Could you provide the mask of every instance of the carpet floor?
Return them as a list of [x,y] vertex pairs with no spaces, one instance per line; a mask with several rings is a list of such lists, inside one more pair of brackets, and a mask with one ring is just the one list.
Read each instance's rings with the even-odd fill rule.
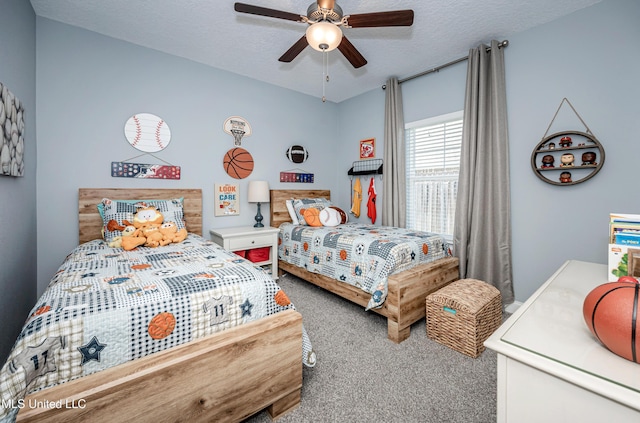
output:
[[[475,360],[427,338],[424,318],[412,326],[409,339],[397,345],[387,339],[387,324],[385,318],[293,276],[287,274],[279,279],[279,283],[303,317],[303,322],[317,354],[317,365],[313,368],[303,367],[303,384],[301,405],[278,419],[278,423],[325,422],[358,422],[381,421],[388,422],[487,423],[496,421],[496,353],[487,349]],[[245,420],[250,423],[271,422],[265,410]]]

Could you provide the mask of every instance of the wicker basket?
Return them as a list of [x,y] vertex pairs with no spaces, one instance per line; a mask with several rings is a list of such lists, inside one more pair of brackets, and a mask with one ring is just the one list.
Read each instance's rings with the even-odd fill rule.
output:
[[463,279],[454,282],[427,296],[426,303],[427,336],[432,339],[455,350],[472,357],[476,358],[485,348],[483,343],[500,325],[502,321],[502,308],[500,292],[494,287],[482,281],[471,279]]

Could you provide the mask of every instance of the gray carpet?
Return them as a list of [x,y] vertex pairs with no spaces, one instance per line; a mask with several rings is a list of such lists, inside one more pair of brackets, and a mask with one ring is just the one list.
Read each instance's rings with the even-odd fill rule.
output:
[[[485,423],[496,421],[496,353],[487,349],[475,360],[429,339],[426,335],[425,319],[412,326],[410,339],[396,345],[387,338],[386,319],[372,312],[365,312],[363,308],[291,275],[286,275],[278,281],[303,317],[304,325],[317,353],[318,361],[314,368],[304,368],[301,406],[278,419],[278,423],[301,422],[364,422],[369,421],[442,423],[446,422]],[[246,421],[252,423],[271,422],[268,414],[264,410]]]

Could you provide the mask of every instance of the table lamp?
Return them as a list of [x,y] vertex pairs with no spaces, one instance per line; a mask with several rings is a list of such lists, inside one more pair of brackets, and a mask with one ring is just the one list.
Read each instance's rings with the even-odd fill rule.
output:
[[269,185],[267,181],[249,181],[248,188],[248,202],[253,203],[257,203],[257,213],[255,217],[256,223],[253,227],[265,227],[262,223],[263,217],[261,213],[260,207],[261,203],[268,203],[270,199]]

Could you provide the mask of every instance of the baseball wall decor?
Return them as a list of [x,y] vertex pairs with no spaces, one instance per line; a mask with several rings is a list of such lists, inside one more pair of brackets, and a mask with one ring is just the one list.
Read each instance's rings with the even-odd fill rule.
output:
[[296,163],[302,163],[307,160],[309,156],[308,152],[304,146],[297,145],[293,145],[288,148],[286,152],[286,156],[291,162]]
[[159,117],[155,115],[147,113],[140,113],[132,116],[127,120],[124,130],[127,141],[135,148],[140,151],[151,153],[160,151],[166,148],[170,142],[171,138],[171,132],[169,127],[165,121]]
[[254,163],[252,155],[246,150],[239,147],[228,150],[223,159],[223,166],[226,173],[230,176],[236,179],[243,179],[249,176],[252,172],[254,167]]
[[24,120],[24,111],[22,102],[4,85],[0,82],[0,175],[13,176],[23,176],[24,172],[24,131],[25,127]]
[[223,130],[234,137],[234,145],[239,146],[241,145],[242,138],[250,136],[252,134],[252,130],[250,125],[244,118],[237,116],[231,116],[225,120],[223,126]]

